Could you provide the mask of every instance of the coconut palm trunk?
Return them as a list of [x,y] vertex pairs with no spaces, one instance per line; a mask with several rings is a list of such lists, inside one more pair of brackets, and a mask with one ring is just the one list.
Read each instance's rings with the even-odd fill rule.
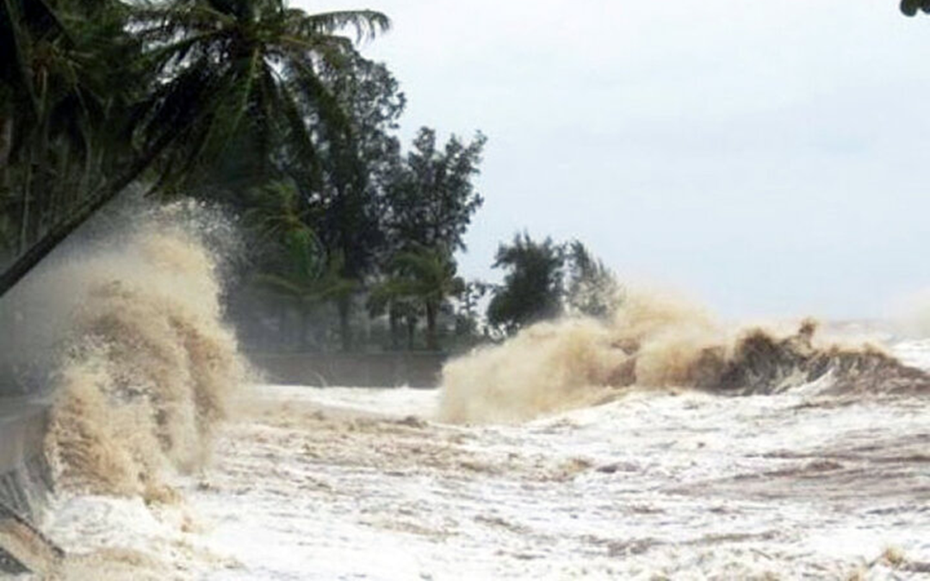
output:
[[311,333],[312,317],[311,305],[301,303],[299,306],[300,310],[300,349],[302,353],[310,352],[311,344],[309,337]]
[[392,302],[389,308],[388,314],[391,345],[392,350],[397,351],[401,350],[402,333],[401,324],[401,314],[395,303]]
[[417,321],[417,317],[409,315],[406,317],[407,339],[407,345],[408,351],[413,351],[415,348],[415,336]]
[[0,274],[0,298],[8,291],[57,246],[89,218],[129,186],[148,168],[159,153],[169,146],[173,139],[170,135],[164,135],[147,154],[138,159],[129,171],[96,196],[91,196],[74,210],[68,217],[54,226],[42,237],[26,249],[12,265]]
[[439,349],[437,330],[438,306],[435,301],[427,300],[425,303],[426,321],[427,325],[426,332],[426,346],[428,350],[435,351]]
[[351,351],[353,347],[353,340],[351,322],[351,317],[352,295],[339,297],[337,303],[339,318],[341,346],[342,351],[347,352]]
[[0,112],[0,186],[4,183],[2,177],[5,173],[6,168],[9,162],[9,159],[12,149],[14,121],[9,111]]

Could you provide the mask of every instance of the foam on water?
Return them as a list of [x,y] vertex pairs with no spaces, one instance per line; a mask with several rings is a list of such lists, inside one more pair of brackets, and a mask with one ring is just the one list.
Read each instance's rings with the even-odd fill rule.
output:
[[71,496],[57,509],[50,533],[78,556],[71,571],[106,570],[111,578],[298,579],[643,578],[907,578],[930,566],[928,487],[925,452],[930,414],[923,399],[905,395],[827,405],[800,392],[728,398],[698,391],[634,390],[609,403],[572,410],[523,424],[463,426],[436,422],[438,392],[426,390],[360,390],[262,386],[240,392],[233,405],[241,411],[219,429],[214,459],[206,472],[174,480],[181,503],[146,505],[138,498]]
[[[219,441],[215,469],[185,493],[205,524],[203,538],[212,551],[239,563],[209,576],[218,579],[288,579],[651,578],[851,578],[907,577],[930,566],[930,545],[923,531],[930,527],[925,449],[930,415],[923,400],[908,396],[817,406],[801,393],[725,398],[702,392],[632,391],[607,404],[573,410],[524,424],[463,426],[438,423],[424,412],[438,404],[437,392],[409,390],[395,403],[393,390],[338,390],[262,387],[249,396],[249,415],[229,425]],[[895,564],[882,557],[889,548],[904,556]]]

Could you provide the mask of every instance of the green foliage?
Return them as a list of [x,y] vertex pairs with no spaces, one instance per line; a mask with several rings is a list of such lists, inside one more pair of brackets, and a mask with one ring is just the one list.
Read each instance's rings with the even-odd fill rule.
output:
[[900,6],[902,12],[908,16],[915,16],[919,10],[925,13],[930,13],[930,0],[902,0]]
[[562,303],[563,289],[563,271],[565,263],[565,250],[563,246],[555,243],[548,237],[541,242],[534,242],[526,232],[515,236],[511,245],[500,244],[493,267],[508,270],[502,286],[496,290],[488,308],[488,319],[491,324],[502,328],[510,335],[525,326],[540,320],[559,316],[563,311]]
[[516,235],[511,245],[500,244],[493,267],[508,270],[501,286],[496,288],[487,313],[489,323],[511,335],[528,325],[546,319],[555,318],[564,314],[603,319],[611,317],[622,300],[623,292],[613,273],[580,242],[576,240],[566,244],[557,244],[549,238],[537,243],[526,232]]
[[460,348],[470,348],[479,343],[486,341],[487,337],[481,333],[479,326],[480,316],[478,310],[479,302],[493,289],[492,285],[479,281],[469,281],[462,286],[456,296],[458,307],[455,316],[455,336]]
[[358,59],[347,71],[328,80],[336,97],[349,114],[348,140],[333,140],[327,149],[324,184],[318,193],[319,207],[318,229],[328,248],[337,249],[346,256],[346,275],[360,280],[375,268],[377,255],[385,243],[381,222],[380,201],[384,196],[389,169],[394,165],[399,154],[399,143],[392,134],[405,103],[396,81],[384,66]]
[[473,185],[486,139],[479,133],[471,143],[465,144],[453,135],[442,149],[437,144],[436,131],[423,127],[419,132],[409,153],[403,158],[399,155],[396,141],[382,140],[374,158],[382,160],[372,172],[378,180],[380,222],[384,235],[383,245],[382,281],[373,288],[368,307],[374,317],[386,312],[394,337],[402,321],[406,327],[408,349],[414,345],[414,334],[420,319],[425,317],[427,349],[439,349],[439,317],[441,312],[450,310],[448,299],[463,292],[465,284],[456,274],[456,265],[452,255],[455,250],[465,250],[463,238],[472,217],[483,201]]
[[[285,151],[310,166],[312,176],[321,172],[317,143],[312,136],[315,131],[335,140],[348,130],[348,117],[324,82],[322,70],[338,70],[357,56],[352,42],[334,32],[348,26],[355,29],[360,38],[388,29],[390,22],[382,13],[368,11],[310,14],[287,6],[283,0],[174,0],[134,11],[132,26],[145,43],[144,62],[162,81],[141,105],[136,129],[144,138],[143,151],[160,150],[160,144],[169,141],[158,165],[163,186],[187,181],[201,170],[209,170],[241,135],[247,136],[252,150],[263,159],[269,159],[278,141]],[[313,128],[307,125],[312,114]]]
[[437,329],[437,316],[449,297],[463,292],[465,285],[463,280],[456,275],[457,266],[450,253],[443,248],[432,248],[414,245],[410,249],[399,252],[392,258],[389,267],[390,276],[380,284],[375,287],[370,298],[370,308],[375,312],[382,312],[386,309],[401,310],[408,320],[417,316],[421,307],[427,321],[426,334],[426,344],[428,349],[434,350],[439,348]]
[[[338,256],[331,257],[321,270],[300,239],[295,238],[288,249],[291,260],[283,263],[281,269],[268,272],[259,272],[255,277],[255,282],[265,289],[279,296],[293,300],[301,310],[313,307],[352,293],[355,289],[354,281],[343,278],[340,274],[342,259]],[[310,268],[303,266],[309,264]]]
[[300,316],[300,348],[308,348],[307,337],[313,316],[323,304],[350,297],[357,289],[357,282],[343,276],[344,258],[338,252],[328,253],[316,234],[306,221],[307,208],[302,204],[299,192],[293,182],[273,182],[250,193],[252,203],[245,215],[246,223],[254,230],[258,248],[254,249],[256,266],[249,278],[251,287],[259,291],[257,295],[263,303],[274,304],[282,302],[291,306]]
[[259,235],[264,241],[284,241],[296,231],[312,231],[308,224],[308,210],[302,202],[299,190],[293,182],[285,180],[275,180],[267,183],[260,187],[252,189],[248,195],[248,206],[244,213],[245,220]]
[[578,240],[570,242],[567,249],[567,276],[568,280],[566,298],[567,310],[570,314],[603,319],[611,317],[622,299],[622,289],[616,280],[612,272]]
[[448,252],[442,249],[422,247],[414,247],[413,249],[401,252],[394,256],[390,268],[394,275],[384,286],[390,294],[398,296],[413,296],[429,302],[438,303],[450,295],[460,292],[464,284],[462,280],[456,276],[457,265]]
[[437,145],[435,130],[423,126],[414,140],[413,148],[397,171],[388,193],[385,222],[389,237],[397,247],[410,242],[426,247],[443,247],[453,250],[465,250],[464,237],[473,215],[484,202],[471,181],[478,173],[486,138],[479,132],[471,143],[466,144],[453,135],[441,150]]
[[284,320],[299,312],[305,330],[325,302],[336,305],[343,348],[352,347],[351,311],[375,279],[371,303],[388,311],[391,322],[404,321],[411,339],[420,319],[426,318],[427,346],[438,349],[438,317],[463,290],[452,254],[465,248],[463,237],[482,200],[473,185],[486,139],[479,132],[470,143],[454,137],[440,145],[433,129],[422,128],[405,156],[395,133],[407,100],[387,67],[363,58],[356,44],[390,28],[385,15],[369,10],[310,14],[277,0],[0,0],[0,266],[11,265],[0,274],[0,295],[88,217],[132,183],[166,196],[180,193],[216,200],[233,209],[251,232],[253,264],[243,296],[257,297]]
[[50,230],[53,224],[82,204],[84,195],[104,183],[108,174],[126,157],[127,143],[123,129],[125,105],[139,88],[138,77],[124,55],[138,48],[138,43],[126,30],[126,8],[116,0],[43,2],[38,0],[4,0],[0,5],[0,195],[3,199],[4,220],[17,235],[4,237],[7,257],[19,254]]
[[[396,166],[399,155],[399,143],[393,133],[405,105],[405,99],[397,82],[384,65],[355,56],[340,69],[324,69],[321,79],[346,114],[347,124],[344,132],[315,131],[315,139],[321,143],[322,183],[316,188],[312,175],[300,174],[305,198],[313,201],[314,209],[311,221],[328,252],[343,256],[341,276],[356,281],[359,290],[379,267],[378,261],[384,248],[385,237],[381,221],[381,204],[391,169]],[[350,322],[355,302],[344,296],[339,302],[340,333],[344,350],[354,347]],[[299,165],[291,164],[290,170],[299,169]]]
[[16,261],[0,277],[0,295],[93,212],[137,179],[146,178],[152,188],[170,192],[214,179],[232,166],[246,168],[255,181],[287,175],[283,166],[300,167],[309,187],[322,187],[324,154],[352,141],[350,117],[327,82],[360,58],[351,40],[337,33],[346,28],[354,29],[360,41],[390,27],[386,16],[374,11],[350,11],[310,14],[288,7],[283,0],[168,0],[142,4],[111,0],[1,0],[0,5],[0,201],[1,257]]

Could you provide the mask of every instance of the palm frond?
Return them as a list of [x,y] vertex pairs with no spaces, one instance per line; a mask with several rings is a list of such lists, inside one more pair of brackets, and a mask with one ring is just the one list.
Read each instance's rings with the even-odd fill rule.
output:
[[208,159],[214,159],[222,155],[240,129],[243,119],[248,111],[257,77],[260,77],[262,62],[261,55],[258,50],[253,50],[251,55],[228,73],[226,85],[220,93],[221,99],[204,140],[204,151]]
[[[271,101],[277,105],[276,109],[283,115],[289,145],[300,160],[310,171],[310,175],[314,184],[319,184],[321,178],[322,166],[314,140],[307,126],[307,122],[293,93],[284,89],[273,80],[270,72],[263,77],[267,94],[271,97]],[[267,111],[267,115],[276,115],[274,111]]]
[[[334,11],[307,15],[300,19],[298,29],[304,34],[310,36],[322,33],[331,34],[347,28],[355,29],[357,41],[374,38],[380,33],[387,32],[391,27],[391,21],[386,15],[380,12],[371,10],[361,10],[359,11]],[[299,15],[290,11],[289,15],[296,20]]]

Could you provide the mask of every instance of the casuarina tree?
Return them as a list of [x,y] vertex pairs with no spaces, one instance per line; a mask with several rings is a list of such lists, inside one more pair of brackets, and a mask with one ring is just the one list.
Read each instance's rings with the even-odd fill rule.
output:
[[507,270],[503,283],[495,292],[488,308],[488,319],[491,324],[500,327],[509,335],[530,324],[544,319],[558,317],[563,311],[563,273],[565,262],[565,250],[563,246],[555,243],[548,237],[540,242],[534,241],[527,232],[516,235],[510,245],[500,244],[493,267]]

